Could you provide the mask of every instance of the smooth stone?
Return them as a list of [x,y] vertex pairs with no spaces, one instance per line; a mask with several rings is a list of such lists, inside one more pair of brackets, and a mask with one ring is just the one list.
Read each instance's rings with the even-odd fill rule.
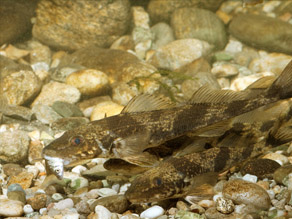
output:
[[246,162],[243,166],[242,165],[240,172],[244,175],[248,173],[256,176],[262,179],[272,175],[281,165],[277,162],[273,160],[269,159],[257,159]]
[[20,162],[26,159],[27,160],[29,143],[30,139],[26,132],[20,130],[16,130],[14,131],[10,131],[0,132],[0,158],[1,160],[9,163],[9,162],[13,162],[15,163]]
[[76,204],[75,203],[75,207],[78,213],[82,214],[86,214],[87,215],[91,213],[91,211],[89,207],[89,205],[86,200],[82,200]]
[[61,101],[55,101],[51,107],[59,114],[63,117],[82,117],[83,115],[83,114],[79,108],[76,105]]
[[98,192],[99,196],[103,197],[114,196],[112,195],[117,195],[117,191],[114,190],[110,188],[102,188],[98,190]]
[[146,218],[153,219],[158,217],[162,215],[163,215],[164,211],[165,210],[161,207],[157,205],[155,205],[151,207],[142,212],[140,215],[141,218]]
[[24,171],[24,170],[19,164],[11,163],[6,163],[8,164],[4,164],[3,167],[2,166],[5,175],[10,176],[16,175]]
[[113,85],[112,96],[113,101],[119,104],[124,106],[128,104],[129,101],[134,97],[140,94],[140,93],[136,87],[131,86],[127,83],[120,83],[118,84],[114,86]]
[[80,175],[82,172],[87,170],[87,168],[81,165],[78,165],[74,167],[74,169],[73,167],[71,171]]
[[174,70],[179,68],[185,65],[189,64],[195,60],[200,58],[210,53],[212,48],[213,47],[209,44],[207,42],[195,39],[179,39],[181,40],[176,40],[167,44],[161,48],[157,49],[153,56],[147,61],[156,67],[170,70]]
[[42,150],[44,146],[42,142],[39,140],[34,140],[36,141],[31,141],[29,146],[28,153],[28,161],[30,164],[34,164],[39,161],[37,160],[42,157]]
[[292,164],[288,164],[290,165],[283,166],[279,168],[274,172],[273,177],[273,178],[277,183],[282,184],[283,184],[283,180],[291,173],[292,173]]
[[[101,47],[109,47],[117,38],[125,33],[128,27],[130,18],[130,5],[128,0],[123,0],[112,2],[100,2],[90,1],[70,2],[66,2],[59,0],[55,3],[41,0],[36,10],[36,22],[33,28],[33,36],[43,43],[55,48],[69,50],[74,50],[82,48],[89,45],[95,45]],[[90,23],[90,25],[84,25],[84,21]],[[56,19],[60,21],[56,24]]]
[[68,198],[63,200],[62,200],[54,204],[54,209],[58,210],[62,210],[68,208],[72,208],[74,205],[74,203],[72,199]]
[[9,179],[8,185],[16,184],[16,183],[20,185],[23,189],[26,189],[30,187],[32,183],[34,177],[33,173],[29,173],[29,172],[24,171],[14,176],[10,176],[12,177]]
[[86,47],[78,50],[70,55],[63,58],[60,64],[62,66],[70,65],[75,64],[83,66],[90,69],[95,69],[99,71],[103,72],[107,74],[111,83],[115,81],[122,74],[121,70],[125,64],[139,62],[141,61],[134,55],[128,52],[120,50],[98,48],[100,47],[89,46],[91,47]]
[[252,206],[257,209],[260,209],[265,210],[269,209],[271,202],[270,198],[268,194],[263,188],[258,185],[257,184],[248,182],[243,180],[235,179],[224,184],[223,191],[222,190],[223,197],[230,199],[236,204],[244,204]]
[[1,45],[23,39],[29,36],[29,32],[31,31],[32,26],[31,19],[34,15],[34,13],[37,1],[31,0],[28,1],[24,0],[13,0],[11,1],[1,1],[0,12],[1,10],[0,17],[0,29],[6,31],[1,31],[0,36],[0,45]]
[[14,105],[9,105],[7,99],[3,97],[0,97],[0,107],[1,115],[4,116],[8,116],[12,118],[26,120],[31,121],[34,117],[32,110],[26,107]]
[[82,177],[77,177],[79,178],[73,179],[72,180],[70,184],[70,188],[74,189],[75,190],[79,189],[80,188],[87,187],[88,185],[88,180],[86,178]]
[[249,174],[245,174],[242,178],[244,180],[249,182],[256,183],[258,179],[257,176]]
[[231,77],[236,76],[239,72],[237,66],[236,66],[233,64],[222,62],[215,62],[211,70],[212,74],[214,74],[217,78],[222,77]]
[[128,208],[129,207],[129,203],[125,197],[124,195],[111,195],[113,196],[103,197],[98,199],[89,205],[91,210],[93,211],[97,205],[99,205],[103,206],[109,210],[111,212],[121,213],[125,212]]
[[107,75],[103,72],[93,69],[87,69],[83,70],[71,73],[66,79],[66,84],[71,85],[75,87],[80,91],[82,95],[93,96],[98,95],[105,91],[108,88],[109,84],[109,79]]
[[216,16],[216,14],[208,10],[197,8],[191,8],[188,7],[176,9],[172,15],[171,20],[171,25],[174,31],[176,39],[197,38],[195,39],[203,40],[214,46],[217,50],[223,49],[227,42],[227,35],[225,29],[224,23]]
[[49,47],[40,43],[41,42],[35,41],[29,41],[28,43],[28,47],[31,51],[30,52],[30,63],[34,71],[45,70],[45,71],[49,71],[51,62],[51,59],[52,53]]
[[111,219],[111,217],[112,213],[106,208],[104,206],[98,205],[95,208],[95,212],[97,216],[97,219]]
[[244,43],[253,47],[273,52],[280,52],[290,54],[292,54],[292,48],[286,45],[292,44],[292,40],[290,37],[292,33],[292,25],[287,22],[282,21],[276,18],[272,18],[264,15],[246,14],[240,14],[233,18],[229,26],[229,30],[232,35]]
[[175,40],[174,33],[172,29],[167,23],[161,22],[156,24],[151,27],[151,30],[155,37],[150,48],[155,50]]
[[53,81],[61,82],[65,83],[67,77],[71,74],[78,71],[86,69],[87,68],[81,65],[77,64],[60,65],[60,64],[62,60],[66,55],[62,56],[59,61],[60,62],[57,67],[53,68],[51,66],[52,71],[51,75],[51,79],[55,80]]
[[107,117],[119,114],[122,110],[124,108],[123,106],[116,103],[112,101],[105,101],[100,103],[96,105],[95,106],[91,114],[90,120],[92,121],[102,119],[106,117]]
[[268,159],[270,159],[275,161],[279,163],[281,166],[285,164],[289,163],[289,161],[287,157],[285,155],[277,153],[269,153],[265,155],[261,158]]
[[37,119],[44,124],[50,124],[62,118],[62,116],[56,112],[53,108],[47,105],[41,104],[35,104],[32,108],[32,110],[35,114]]
[[9,217],[17,217],[22,215],[23,213],[23,208],[24,204],[22,202],[14,200],[4,199],[0,199],[0,216]]
[[111,99],[111,97],[109,96],[99,96],[97,97],[90,98],[82,101],[77,104],[77,105],[79,108],[83,113],[85,117],[90,117],[90,116],[95,105],[102,102],[106,101],[110,101]]
[[27,204],[23,206],[24,215],[25,214],[29,214],[34,212],[34,210],[31,205]]
[[51,106],[54,102],[58,101],[62,101],[74,104],[75,103],[79,101],[81,95],[78,89],[73,86],[57,82],[49,82],[49,83],[43,86],[41,91],[32,104],[33,107],[37,104],[43,104]]
[[0,83],[0,92],[6,97],[9,104],[14,105],[21,105],[26,103],[36,96],[39,92],[42,84],[40,80],[33,71],[24,70],[20,70],[22,71],[15,72],[3,77]]
[[164,22],[169,23],[169,21],[173,12],[178,8],[188,7],[188,8],[192,7],[197,8],[202,8],[207,9],[212,11],[216,11],[219,7],[223,1],[223,0],[214,1],[212,0],[201,0],[181,1],[168,1],[154,0],[150,0],[149,4],[148,5],[148,12],[150,16],[152,22],[155,23],[163,21]]
[[47,197],[47,195],[45,194],[39,193],[41,194],[35,194],[35,196],[27,199],[27,203],[31,205],[34,210],[40,210],[42,208],[46,207]]
[[52,130],[56,133],[59,133],[65,131],[78,127],[81,125],[83,125],[89,122],[89,119],[82,117],[70,117],[66,118],[62,118],[55,120],[52,124],[51,122],[51,126]]
[[20,201],[25,204],[26,202],[26,194],[22,187],[20,186],[22,185],[16,184],[12,184],[8,186],[7,195],[8,199],[12,200],[16,200]]

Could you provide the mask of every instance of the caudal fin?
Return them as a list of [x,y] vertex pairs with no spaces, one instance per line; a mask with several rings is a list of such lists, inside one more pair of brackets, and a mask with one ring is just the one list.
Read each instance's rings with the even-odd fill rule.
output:
[[292,59],[279,76],[268,89],[268,94],[274,95],[278,94],[280,99],[284,99],[292,97]]

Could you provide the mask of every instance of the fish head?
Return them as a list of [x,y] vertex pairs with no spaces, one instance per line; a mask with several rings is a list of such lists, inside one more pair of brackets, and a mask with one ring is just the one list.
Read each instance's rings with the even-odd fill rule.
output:
[[176,198],[182,191],[181,188],[183,188],[184,178],[183,174],[178,173],[173,171],[170,167],[166,172],[164,168],[156,167],[151,169],[140,175],[135,178],[131,185],[126,192],[125,195],[128,200],[133,203],[142,203],[158,201],[172,198]]
[[62,136],[58,138],[53,141],[43,149],[42,154],[48,165],[48,171],[58,176],[63,174],[63,167],[69,167],[74,166],[90,159],[98,157],[106,157],[108,151],[104,149],[102,142],[102,135],[98,135],[98,132],[93,132],[92,130],[88,130],[84,131],[81,126],[76,129],[73,129],[65,132]]

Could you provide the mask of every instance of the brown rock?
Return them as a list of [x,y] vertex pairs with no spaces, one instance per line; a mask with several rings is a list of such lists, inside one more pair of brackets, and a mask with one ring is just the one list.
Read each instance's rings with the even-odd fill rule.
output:
[[36,194],[34,197],[27,199],[27,203],[31,205],[34,210],[38,210],[45,207],[46,205],[47,198],[46,194]]
[[32,183],[33,177],[34,177],[33,173],[27,172],[23,171],[25,172],[22,172],[16,175],[11,177],[9,180],[8,185],[14,184],[17,183],[24,189],[26,189],[30,187]]
[[97,205],[101,205],[108,209],[111,212],[122,213],[126,211],[128,209],[129,203],[127,200],[124,195],[114,195],[112,196],[104,197],[97,200],[90,205],[90,208],[93,212]]
[[14,176],[24,171],[24,170],[19,164],[9,163],[8,164],[4,164],[3,166],[3,170],[5,174],[5,175],[10,176]]
[[101,47],[108,47],[119,37],[124,34],[128,27],[130,16],[130,5],[128,0],[104,1],[79,0],[75,1],[57,0],[52,1],[41,0],[38,5],[36,12],[37,13],[36,22],[33,28],[33,36],[42,42],[48,45],[59,49],[62,48],[68,50],[76,50],[92,44]]

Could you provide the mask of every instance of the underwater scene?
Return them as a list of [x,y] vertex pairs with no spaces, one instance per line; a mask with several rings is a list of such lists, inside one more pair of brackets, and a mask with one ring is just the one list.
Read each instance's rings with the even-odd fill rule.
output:
[[0,0],[0,218],[67,219],[169,219],[248,219],[257,218],[277,219],[292,218],[292,0],[19,0]]

